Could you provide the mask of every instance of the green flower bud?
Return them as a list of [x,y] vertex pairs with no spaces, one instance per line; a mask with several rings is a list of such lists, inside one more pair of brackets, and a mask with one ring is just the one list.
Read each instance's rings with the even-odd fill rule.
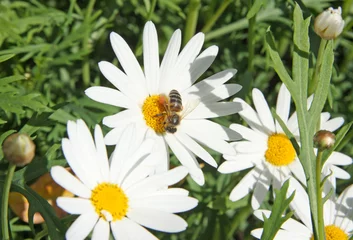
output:
[[341,34],[344,27],[345,21],[342,19],[341,14],[342,11],[340,6],[338,9],[334,9],[331,7],[316,17],[314,24],[314,31],[322,38],[326,40],[330,40],[336,38]]
[[36,147],[32,140],[28,135],[20,133],[14,133],[16,134],[12,134],[8,137],[7,137],[3,143],[2,149],[5,157],[8,161],[16,165],[17,166],[23,166],[30,163],[34,157],[35,155],[35,147]]
[[314,139],[314,145],[321,150],[329,149],[330,148],[334,145],[335,141],[335,134],[332,133],[332,132],[325,130],[319,130],[315,135],[313,141]]

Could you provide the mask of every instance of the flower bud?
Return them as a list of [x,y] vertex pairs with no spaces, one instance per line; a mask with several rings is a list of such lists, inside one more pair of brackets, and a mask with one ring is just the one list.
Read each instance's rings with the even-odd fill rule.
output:
[[342,11],[340,6],[338,9],[334,9],[331,7],[326,10],[326,11],[322,12],[319,16],[316,17],[314,24],[314,31],[322,38],[326,40],[336,39],[335,38],[340,35],[344,27],[344,23],[345,23],[341,16]]
[[334,145],[335,141],[335,134],[332,133],[332,132],[325,130],[319,130],[315,135],[313,141],[314,139],[314,142],[315,146],[321,150],[328,149],[332,147]]
[[19,133],[15,133],[6,138],[3,144],[2,150],[6,159],[17,166],[23,166],[30,163],[34,157],[35,153],[35,145],[29,136],[25,134]]

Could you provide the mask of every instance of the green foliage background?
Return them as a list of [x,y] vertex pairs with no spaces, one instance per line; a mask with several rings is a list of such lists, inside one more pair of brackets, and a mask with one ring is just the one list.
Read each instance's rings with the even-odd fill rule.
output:
[[[11,227],[13,239],[33,239],[48,238],[48,228],[52,239],[60,239],[74,217],[70,216],[62,220],[57,219],[48,204],[28,188],[29,184],[45,173],[54,165],[67,165],[61,151],[61,139],[66,136],[66,121],[81,118],[91,127],[100,123],[104,116],[116,113],[119,109],[92,101],[84,95],[84,90],[90,86],[97,85],[111,86],[99,71],[97,62],[105,60],[120,66],[109,43],[109,33],[114,31],[120,34],[128,43],[142,64],[142,33],[145,22],[152,19],[158,30],[160,53],[163,53],[174,30],[180,28],[184,33],[184,44],[193,32],[203,31],[206,35],[204,49],[211,45],[218,45],[220,50],[214,63],[204,77],[228,68],[235,68],[239,71],[231,81],[242,85],[243,89],[237,96],[250,102],[251,89],[257,87],[263,92],[271,106],[275,106],[280,80],[272,68],[270,59],[265,50],[265,33],[270,25],[277,44],[277,48],[287,69],[291,69],[291,53],[293,48],[292,33],[292,17],[295,1],[273,0],[156,0],[132,1],[116,0],[87,1],[79,0],[64,1],[46,0],[14,1],[4,0],[0,4],[0,143],[10,134],[18,131],[27,133],[34,138],[37,147],[35,160],[29,165],[16,171],[12,190],[22,192],[30,201],[33,212],[40,211],[46,216],[46,223],[41,225],[28,226],[11,213]],[[188,178],[181,185],[190,191],[190,195],[199,199],[200,203],[196,209],[181,215],[189,222],[187,231],[177,234],[166,234],[154,232],[160,239],[251,239],[249,231],[264,224],[252,217],[252,211],[248,197],[233,203],[228,198],[230,191],[247,171],[223,176],[210,166],[204,166],[206,185],[201,188]],[[335,64],[329,101],[325,109],[335,116],[343,116],[346,122],[353,121],[353,56],[352,31],[353,1],[329,1],[307,0],[298,2],[304,13],[304,17],[314,16],[330,6],[342,6],[346,27],[341,37],[335,41]],[[350,141],[353,136],[352,129],[338,148],[347,155],[353,156],[353,149]],[[311,50],[313,51],[311,65],[318,49],[320,40],[310,26],[310,34]],[[214,120],[227,127],[233,122],[242,122],[238,115],[234,115]],[[3,184],[8,164],[0,151],[0,184]],[[338,181],[339,191],[351,183],[349,181]],[[219,164],[224,160],[218,153],[211,152]],[[270,210],[273,197],[268,194],[269,204],[265,202],[264,207]],[[178,161],[172,157],[172,164],[179,165]],[[353,175],[353,168],[349,167],[345,169]]]

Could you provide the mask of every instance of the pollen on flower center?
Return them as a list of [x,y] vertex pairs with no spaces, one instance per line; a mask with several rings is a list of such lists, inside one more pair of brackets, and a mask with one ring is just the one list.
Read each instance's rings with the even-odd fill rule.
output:
[[[329,226],[325,226],[325,232],[326,240],[348,240],[348,236],[343,230],[338,227],[334,225],[327,225]],[[313,237],[312,235],[311,240],[314,240],[314,236]]]
[[[124,192],[118,185],[110,183],[101,183],[95,187],[92,191],[91,197],[90,199],[95,208],[98,215],[108,221],[113,221],[122,219],[126,214],[128,210],[128,199]],[[107,216],[111,216],[108,218]]]
[[159,95],[153,95],[148,97],[147,97],[143,104],[142,109],[142,111],[146,124],[150,127],[157,133],[163,133],[165,132],[164,125],[165,116],[163,113],[165,112],[165,108],[161,99],[164,99],[164,97]]
[[266,161],[276,166],[284,166],[290,164],[295,158],[295,154],[296,156],[295,150],[287,136],[283,134],[274,134],[268,137],[268,147],[265,153],[265,157]]

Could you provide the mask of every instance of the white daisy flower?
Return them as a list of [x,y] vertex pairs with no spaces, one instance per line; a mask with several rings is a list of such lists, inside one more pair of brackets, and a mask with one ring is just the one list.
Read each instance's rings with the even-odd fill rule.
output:
[[[329,199],[325,202],[323,211],[324,215],[324,220],[326,239],[349,239],[353,234],[353,206],[352,202],[353,198],[353,184],[351,186],[345,189],[337,199]],[[273,240],[303,240],[307,239],[309,240],[313,239],[313,233],[308,195],[298,182],[292,178],[290,180],[293,187],[288,189],[289,195],[295,190],[295,196],[290,205],[293,210],[295,215],[303,222],[301,223],[291,218],[284,222]],[[265,210],[257,210],[253,213],[256,217],[263,221],[263,214],[268,218],[272,212]],[[252,230],[251,235],[259,239],[260,239],[263,231],[263,228]]]
[[69,121],[67,126],[69,139],[63,139],[62,144],[64,155],[77,178],[60,166],[56,166],[51,169],[51,174],[54,180],[60,185],[78,197],[61,197],[57,199],[57,205],[70,214],[76,214],[80,215],[70,227],[66,233],[66,239],[85,239],[93,228],[92,239],[109,239],[110,228],[115,239],[158,239],[143,227],[145,227],[160,231],[173,233],[185,230],[187,226],[186,221],[173,213],[183,212],[192,209],[197,205],[198,201],[188,196],[188,191],[180,188],[168,188],[168,186],[175,184],[185,177],[188,171],[185,167],[179,167],[161,174],[150,176],[152,170],[145,165],[140,164],[152,149],[153,141],[149,139],[140,144],[136,140],[135,129],[133,125],[129,125],[118,140],[116,147],[109,160],[108,159],[101,129],[97,124],[93,139],[89,130],[81,119],[76,122]]
[[[237,153],[236,155],[224,155],[226,161],[221,164],[218,171],[222,173],[231,173],[240,171],[245,169],[252,168],[242,180],[235,186],[230,195],[231,201],[236,201],[246,196],[250,191],[254,190],[251,202],[253,209],[259,208],[267,193],[271,184],[278,190],[289,176],[294,175],[305,185],[306,180],[303,168],[290,141],[283,131],[278,122],[274,120],[269,107],[261,91],[255,88],[252,92],[252,96],[256,111],[249,105],[241,99],[234,99],[234,101],[241,103],[243,110],[239,112],[241,116],[248,124],[249,128],[239,124],[231,124],[230,128],[238,132],[243,136],[244,140],[232,143]],[[289,119],[291,95],[283,83],[282,83],[277,100],[276,112],[286,125],[300,144],[297,116],[294,112]],[[346,178],[345,172],[334,165],[345,165],[351,163],[351,159],[347,156],[343,154],[334,152],[325,163],[324,168],[334,172],[334,176],[341,178]],[[323,113],[321,119],[321,129],[334,130],[343,124],[343,118],[336,118],[329,120],[330,115],[327,113]],[[313,97],[307,99],[309,107]]]
[[[236,113],[241,109],[240,104],[235,102],[220,102],[241,90],[241,86],[236,84],[223,84],[236,74],[236,69],[228,69],[218,73],[199,82],[195,83],[198,78],[207,70],[214,60],[218,52],[218,47],[211,46],[199,54],[204,41],[204,33],[198,33],[190,40],[180,53],[181,39],[181,30],[176,30],[172,36],[161,64],[159,63],[158,39],[155,27],[152,22],[146,22],[143,34],[143,46],[144,68],[143,72],[133,53],[123,38],[116,33],[111,33],[110,38],[113,49],[124,72],[110,63],[103,61],[99,63],[99,67],[104,76],[119,90],[97,86],[89,88],[85,91],[86,95],[96,101],[127,109],[114,115],[105,117],[102,122],[107,126],[113,128],[105,137],[105,144],[110,145],[115,145],[121,133],[129,123],[136,123],[138,138],[153,137],[157,140],[150,159],[160,159],[154,163],[164,170],[168,168],[169,156],[168,145],[183,166],[187,167],[192,178],[200,185],[204,185],[204,176],[196,160],[196,156],[212,166],[217,167],[216,161],[201,145],[206,146],[218,152],[231,155],[236,153],[227,140],[237,140],[241,138],[239,134],[207,119]],[[172,90],[177,90],[172,92],[172,98],[169,97]]]

